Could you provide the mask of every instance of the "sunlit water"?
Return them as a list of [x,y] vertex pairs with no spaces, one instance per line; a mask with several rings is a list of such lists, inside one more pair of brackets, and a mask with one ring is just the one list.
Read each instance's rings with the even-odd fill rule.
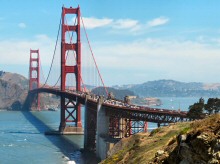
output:
[[[0,164],[12,164],[16,163],[21,164],[25,164],[29,163],[34,164],[54,164],[77,163],[82,164],[86,163],[90,164],[98,162],[94,155],[95,154],[83,154],[79,151],[83,146],[83,135],[60,136],[52,135],[44,135],[44,132],[50,130],[48,129],[58,130],[60,117],[60,111],[23,112],[15,111],[0,111]],[[198,102],[199,98],[175,98],[169,97],[167,98],[161,98],[163,105],[159,107],[162,108],[177,110],[180,108],[182,110],[188,110],[189,105],[192,105],[193,103]],[[153,123],[149,123],[148,125],[149,131],[157,127],[157,125]],[[82,110],[82,117],[84,112]],[[84,121],[84,118],[81,119]]]
[[[173,110],[178,110],[180,109],[182,111],[187,111],[189,110],[189,106],[194,104],[195,103],[199,101],[200,97],[157,97],[162,101],[162,105],[160,106],[150,106],[153,108],[159,108]],[[157,124],[155,123],[148,123],[148,127],[149,131],[153,130],[153,129],[157,128]],[[206,102],[208,98],[205,97],[204,99]]]
[[58,130],[59,125],[59,121],[60,115],[59,111],[55,112],[51,111],[34,112],[2,111],[0,113],[0,164],[16,164],[14,163],[23,164],[54,164],[77,163],[97,163],[97,160],[92,153],[83,154],[79,151],[83,146],[83,135],[70,135],[66,136],[48,135],[44,135],[44,132],[50,129]]

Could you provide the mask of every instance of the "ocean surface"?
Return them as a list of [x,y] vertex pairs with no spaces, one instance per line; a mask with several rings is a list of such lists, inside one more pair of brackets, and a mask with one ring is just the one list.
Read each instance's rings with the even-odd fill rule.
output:
[[[2,110],[0,113],[0,164],[43,164],[66,164],[71,163],[84,164],[88,163],[89,164],[98,163],[98,160],[96,159],[94,154],[90,153],[85,154],[80,152],[80,149],[83,148],[83,135],[55,136],[57,135],[44,135],[44,132],[52,129],[54,130],[58,130],[60,117],[60,111],[40,111],[30,112],[10,111],[6,111]],[[163,108],[176,110],[180,109],[185,111],[188,110],[189,105],[199,101],[199,98],[181,98],[167,97],[165,98],[161,98],[163,105],[156,108]],[[149,129],[150,131],[158,126],[153,123],[148,123]],[[82,108],[82,117],[84,112]],[[82,122],[84,122],[84,118],[82,118]]]
[[86,163],[91,164],[99,162],[92,153],[83,154],[80,152],[80,148],[83,148],[83,135],[68,135],[64,136],[52,135],[44,135],[44,132],[52,129],[54,130],[58,130],[60,117],[60,112],[58,111],[25,112],[15,111],[0,111],[0,164],[65,164],[72,164],[77,163],[82,164]]

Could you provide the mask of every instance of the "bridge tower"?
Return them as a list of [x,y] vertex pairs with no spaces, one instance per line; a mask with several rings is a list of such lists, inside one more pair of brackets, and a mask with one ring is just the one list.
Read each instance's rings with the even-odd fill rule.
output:
[[[39,50],[31,50],[30,48],[30,58],[29,75],[29,90],[33,90],[34,89],[39,88],[40,82],[40,74],[39,76],[40,72],[40,59]],[[37,94],[35,105],[36,109],[39,110],[40,108],[40,101],[39,94]]]
[[[71,8],[73,7],[67,8],[63,7],[62,10],[62,28],[61,39],[62,37],[61,46],[61,91],[65,91],[66,85],[66,78],[67,74],[73,74],[75,75],[76,87],[76,91],[81,91],[81,47],[80,26],[80,8],[78,5],[78,8]],[[81,116],[81,107],[79,103],[75,99],[74,101],[69,99],[68,100],[61,96],[61,121],[59,129],[60,132],[71,131],[78,131],[82,129]],[[67,60],[66,62],[68,51],[73,51],[75,54],[75,65],[67,65]],[[71,16],[71,15],[76,16],[76,24],[74,25],[68,25],[67,22],[66,16],[67,14]],[[72,38],[70,38],[70,43],[67,43],[66,37],[70,36],[70,32],[75,32],[76,36],[76,43],[72,43]],[[66,123],[70,123],[72,127],[76,127],[75,130],[68,130],[66,126]]]

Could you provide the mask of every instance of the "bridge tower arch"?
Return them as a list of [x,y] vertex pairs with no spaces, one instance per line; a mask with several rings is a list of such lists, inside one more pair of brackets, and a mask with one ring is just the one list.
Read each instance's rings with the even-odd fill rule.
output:
[[[39,48],[38,50],[34,50],[30,49],[30,57],[29,74],[29,89],[30,91],[34,89],[36,89],[40,87],[40,59]],[[37,93],[35,101],[36,100],[34,104],[37,110],[41,109],[40,108],[40,102],[39,93],[38,95]]]
[[[78,8],[71,8],[73,7],[67,8],[63,7],[62,10],[62,18],[61,47],[61,91],[65,91],[66,89],[66,78],[67,74],[73,74],[75,75],[76,87],[76,91],[81,91],[81,46],[80,25],[80,8],[78,5]],[[77,100],[75,102],[72,100],[68,100],[61,96],[61,121],[59,131],[61,132],[65,131],[66,123],[70,123],[74,125],[74,126],[78,128],[82,128],[81,117],[81,107]],[[74,51],[76,62],[75,60],[75,65],[71,66],[67,64],[66,57],[66,55],[68,51]],[[71,15],[76,16],[77,24],[75,25],[68,25],[67,22],[66,16],[67,14],[71,16]],[[66,39],[66,35],[71,32],[75,32],[76,34],[76,43],[72,43],[71,38],[70,39],[70,43],[67,43]]]

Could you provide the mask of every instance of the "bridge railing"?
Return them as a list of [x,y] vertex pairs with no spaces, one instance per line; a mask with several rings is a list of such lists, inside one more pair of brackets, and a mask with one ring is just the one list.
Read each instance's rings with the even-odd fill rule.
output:
[[[168,109],[152,108],[144,106],[141,106],[133,104],[129,104],[121,100],[114,99],[110,99],[105,97],[103,97],[103,104],[111,107],[115,107],[124,109],[128,110],[148,112],[155,113],[167,114],[172,115],[177,115],[181,116],[186,117],[187,112],[182,111],[170,110]],[[98,95],[96,95],[92,93],[87,92],[77,91],[74,89],[66,89],[66,92],[70,93],[82,98],[86,98],[87,95],[88,99],[94,101],[94,102],[98,102],[98,99],[101,97]],[[60,91],[58,87],[51,87],[47,86],[43,88],[50,89]]]

